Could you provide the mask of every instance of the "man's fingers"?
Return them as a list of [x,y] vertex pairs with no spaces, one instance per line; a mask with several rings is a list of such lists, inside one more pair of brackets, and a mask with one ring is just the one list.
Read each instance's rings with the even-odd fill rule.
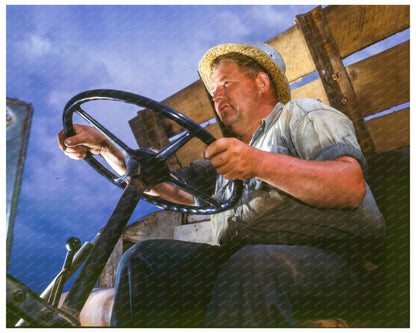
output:
[[230,163],[228,155],[226,152],[222,151],[212,157],[211,158],[211,164],[216,168],[218,168]]
[[66,144],[65,146],[64,141],[66,137],[64,131],[62,131],[58,133],[57,138],[58,144],[61,149],[61,150],[65,151],[66,147]]
[[216,168],[218,174],[225,175],[229,173],[233,170],[233,166],[229,163],[227,164],[225,164],[220,166]]
[[205,158],[210,159],[211,159],[215,156],[225,151],[231,146],[231,142],[230,140],[225,138],[222,138],[215,141],[215,142],[208,146],[206,150],[205,151]]
[[58,133],[58,143],[61,149],[65,151],[66,148],[71,146],[75,146],[79,144],[79,142],[83,142],[80,139],[79,134],[75,134],[75,135],[69,138],[70,137],[67,137],[64,130],[62,130],[62,131]]
[[84,136],[82,132],[80,133],[75,135],[67,138],[64,141],[65,145],[68,147],[72,147],[80,145],[84,143],[85,141],[85,134]]
[[69,147],[64,151],[67,156],[73,159],[82,159],[86,156],[88,149],[84,146],[78,145],[80,146],[73,147]]

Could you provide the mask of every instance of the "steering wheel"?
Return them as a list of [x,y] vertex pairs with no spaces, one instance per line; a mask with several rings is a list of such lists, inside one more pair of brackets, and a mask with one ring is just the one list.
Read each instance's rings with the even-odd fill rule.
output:
[[[139,176],[149,189],[157,184],[167,182],[193,195],[198,204],[194,206],[180,204],[144,194],[142,198],[148,202],[164,209],[194,214],[213,214],[226,210],[234,205],[241,196],[243,186],[240,180],[230,182],[231,193],[230,197],[223,200],[215,198],[192,187],[179,178],[168,166],[166,160],[193,138],[197,138],[208,145],[215,141],[214,137],[199,125],[175,110],[163,104],[142,96],[122,91],[106,90],[92,90],[81,93],[69,100],[64,109],[63,116],[63,128],[67,137],[75,135],[72,119],[74,112],[78,114],[94,127],[110,141],[120,149],[124,156],[128,172],[120,177],[115,175],[89,153],[84,159],[100,174],[121,188],[125,188],[130,179],[134,175]],[[148,148],[140,149],[132,149],[80,108],[83,103],[97,100],[107,100],[120,101],[153,110],[157,114],[174,121],[185,129],[185,133],[172,143],[158,152]]]

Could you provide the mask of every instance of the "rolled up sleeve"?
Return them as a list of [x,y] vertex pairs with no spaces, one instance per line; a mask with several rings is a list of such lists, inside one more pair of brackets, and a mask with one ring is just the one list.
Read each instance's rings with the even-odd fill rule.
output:
[[333,160],[341,156],[350,156],[356,159],[360,164],[364,172],[366,171],[366,160],[362,152],[356,137],[355,130],[352,121],[345,115],[339,111],[317,100],[307,99],[299,99],[291,102],[288,106],[286,121],[286,136],[292,148],[292,153],[296,156],[303,159],[324,161],[325,160]]

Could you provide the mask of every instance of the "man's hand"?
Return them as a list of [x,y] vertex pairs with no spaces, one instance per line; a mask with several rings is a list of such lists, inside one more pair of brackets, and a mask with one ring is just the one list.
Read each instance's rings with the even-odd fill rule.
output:
[[212,164],[216,169],[219,174],[223,175],[225,179],[232,180],[237,179],[244,180],[250,178],[256,177],[257,171],[257,162],[258,150],[235,138],[220,138],[210,145],[205,152],[205,158],[210,159]]
[[59,146],[65,154],[71,158],[76,159],[84,159],[88,151],[92,154],[101,154],[109,145],[109,143],[104,136],[95,129],[95,128],[87,126],[74,124],[74,129],[76,133],[74,136],[67,138],[63,129],[57,136]]
[[[88,151],[92,154],[99,154],[108,162],[111,167],[121,175],[123,175],[127,172],[123,154],[95,128],[89,126],[74,124],[75,135],[71,137],[67,138],[63,129],[57,136],[59,146],[66,155],[74,159],[84,159]],[[150,190],[147,194],[160,197],[166,200],[183,204],[193,205],[194,201],[192,195],[166,183],[157,184],[151,191]]]
[[366,190],[363,174],[359,162],[350,156],[341,156],[333,160],[323,161],[304,160],[291,156],[270,152],[262,151],[246,144],[234,138],[221,138],[206,148],[205,157],[211,159],[212,166],[216,167],[218,173],[222,175],[227,179],[239,179],[243,180],[255,177],[308,204],[321,207],[358,207],[364,198]]
[[89,126],[74,124],[75,135],[71,137],[67,138],[63,129],[57,136],[59,146],[66,155],[73,159],[84,159],[89,151],[92,154],[98,154],[102,156],[118,174],[123,175],[126,173],[126,168],[123,154],[95,128]]

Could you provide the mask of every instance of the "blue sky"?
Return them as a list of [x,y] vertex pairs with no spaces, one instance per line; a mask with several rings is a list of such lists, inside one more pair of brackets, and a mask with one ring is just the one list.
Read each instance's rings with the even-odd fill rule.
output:
[[[63,108],[69,99],[80,92],[91,89],[104,88],[129,91],[157,100],[162,100],[198,80],[197,63],[208,48],[223,42],[265,41],[289,28],[297,14],[304,13],[316,6],[312,5],[297,6],[243,5],[232,6],[168,5],[155,6],[73,5],[69,6],[47,5],[15,5],[11,4],[6,7],[6,95],[32,104],[34,110],[18,209],[15,222],[13,247],[9,272],[35,291],[42,291],[61,267],[66,253],[65,244],[68,237],[78,237],[83,242],[91,240],[106,222],[119,198],[122,191],[93,171],[85,162],[68,159],[59,149],[56,140],[56,135],[62,128],[61,117]],[[125,120],[110,118],[110,124],[119,132],[129,131],[126,121],[133,117],[132,113]],[[132,222],[154,210],[149,204],[140,203],[132,218]]]

